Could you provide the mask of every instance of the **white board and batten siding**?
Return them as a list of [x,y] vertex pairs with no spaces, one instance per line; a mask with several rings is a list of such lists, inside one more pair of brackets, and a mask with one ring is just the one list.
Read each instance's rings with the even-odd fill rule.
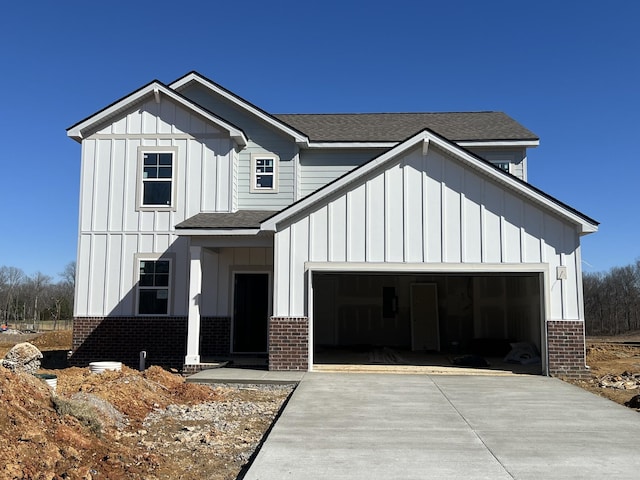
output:
[[[343,271],[348,271],[350,263],[359,263],[417,265],[425,272],[430,265],[441,269],[449,265],[463,265],[455,271],[464,271],[466,264],[469,272],[516,270],[522,264],[531,264],[536,271],[543,265],[548,265],[548,319],[581,319],[581,313],[576,289],[581,275],[579,241],[576,226],[504,187],[496,179],[476,170],[436,148],[430,148],[426,157],[420,148],[415,148],[331,195],[326,202],[294,217],[275,234],[275,316],[306,316],[305,294],[305,263],[310,262],[339,265]],[[567,280],[556,280],[556,268],[559,264],[567,267]]]
[[[233,143],[229,135],[163,97],[159,105],[151,100],[123,113],[117,120],[86,137],[82,143],[81,188],[78,257],[78,275],[75,311],[76,316],[133,315],[135,310],[133,289],[136,272],[136,254],[159,255],[167,252],[173,259],[174,296],[171,301],[174,315],[184,315],[187,283],[188,247],[186,241],[178,239],[174,232],[174,225],[200,212],[230,211],[232,206]],[[139,191],[139,152],[141,147],[167,147],[176,153],[174,160],[174,209],[166,211],[138,210],[136,196]]]

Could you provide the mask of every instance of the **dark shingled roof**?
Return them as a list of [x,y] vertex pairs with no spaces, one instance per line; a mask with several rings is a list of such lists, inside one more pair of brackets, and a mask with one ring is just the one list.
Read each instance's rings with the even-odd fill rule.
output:
[[276,114],[276,118],[307,135],[314,142],[364,142],[379,141],[399,142],[426,128],[430,129],[451,141],[529,140],[539,140],[535,134],[521,125],[503,112],[456,112],[452,113],[373,113],[351,114]]
[[276,211],[254,210],[244,210],[232,213],[201,213],[189,218],[175,226],[176,229],[251,229],[259,228],[261,222],[276,213]]

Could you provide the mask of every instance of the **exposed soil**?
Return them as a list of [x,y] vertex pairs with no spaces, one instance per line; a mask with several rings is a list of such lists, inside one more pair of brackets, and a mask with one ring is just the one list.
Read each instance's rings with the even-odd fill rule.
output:
[[[640,342],[640,334],[636,332],[629,334],[613,337],[588,338],[586,350],[587,354],[587,360],[592,376],[589,380],[571,382],[589,391],[614,401],[623,405],[634,397],[640,394],[640,386],[634,386],[629,382],[617,382],[613,380],[622,380],[640,374],[640,344],[634,345],[626,344],[622,342]],[[615,388],[608,385],[614,383],[628,383],[627,388]]]
[[[71,368],[43,371],[57,376],[57,388],[55,393],[40,379],[28,374],[15,374],[0,366],[0,448],[4,461],[0,463],[0,479],[237,479],[292,390],[292,386],[250,386],[229,385],[214,387],[185,383],[183,377],[155,366],[142,373],[123,366],[120,372],[91,373],[88,368]],[[29,340],[34,344],[57,350],[69,349],[70,345],[56,344],[55,338],[66,339],[66,335],[55,332]]]

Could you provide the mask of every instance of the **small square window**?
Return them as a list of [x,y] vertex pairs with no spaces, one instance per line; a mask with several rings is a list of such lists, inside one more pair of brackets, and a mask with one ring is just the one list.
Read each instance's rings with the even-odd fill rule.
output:
[[277,192],[277,172],[278,160],[276,156],[253,154],[251,158],[251,192],[256,193],[270,193]]

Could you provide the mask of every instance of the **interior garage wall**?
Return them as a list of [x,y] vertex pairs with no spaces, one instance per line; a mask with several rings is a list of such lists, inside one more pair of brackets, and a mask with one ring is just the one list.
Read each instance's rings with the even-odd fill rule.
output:
[[[411,346],[411,317],[410,286],[414,283],[431,283],[437,286],[439,318],[440,344],[443,351],[453,349],[454,342],[464,349],[475,339],[507,339],[513,341],[529,341],[541,348],[541,322],[540,280],[538,275],[524,276],[410,275],[368,274],[345,274],[314,274],[314,344],[330,346],[378,345],[407,348]],[[397,297],[397,313],[387,318],[383,316],[383,297],[382,292],[384,287],[394,287]]]

